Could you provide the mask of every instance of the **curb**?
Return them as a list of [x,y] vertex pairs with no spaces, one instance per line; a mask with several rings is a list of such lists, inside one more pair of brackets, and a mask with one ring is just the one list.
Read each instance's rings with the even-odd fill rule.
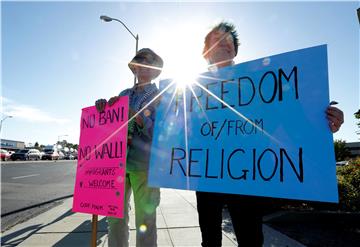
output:
[[48,201],[33,205],[13,211],[3,214],[1,214],[1,217],[5,217],[13,214],[21,212],[37,207],[43,206],[43,205],[51,203],[62,200],[72,197],[73,197],[73,194],[69,195],[53,199]]

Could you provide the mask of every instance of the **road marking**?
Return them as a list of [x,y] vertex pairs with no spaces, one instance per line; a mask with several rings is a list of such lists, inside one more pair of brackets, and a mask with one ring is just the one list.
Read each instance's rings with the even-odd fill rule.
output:
[[17,179],[31,177],[35,176],[39,176],[41,174],[34,174],[30,175],[16,177],[11,178],[13,179]]

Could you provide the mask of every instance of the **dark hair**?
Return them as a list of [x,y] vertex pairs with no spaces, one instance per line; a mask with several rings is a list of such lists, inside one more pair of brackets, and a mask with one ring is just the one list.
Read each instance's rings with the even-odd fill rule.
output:
[[236,29],[234,25],[228,22],[220,22],[220,23],[213,27],[211,31],[207,34],[205,38],[204,45],[203,54],[206,54],[209,48],[208,42],[211,34],[216,31],[221,31],[227,33],[229,33],[232,37],[234,45],[235,51],[235,55],[237,55],[239,43],[238,35]]

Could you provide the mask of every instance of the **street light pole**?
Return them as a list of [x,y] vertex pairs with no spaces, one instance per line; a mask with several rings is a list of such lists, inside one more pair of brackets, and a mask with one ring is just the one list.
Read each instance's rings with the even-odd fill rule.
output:
[[[136,41],[136,45],[135,54],[136,55],[138,51],[138,44],[139,36],[137,33],[136,37],[130,30],[121,20],[114,18],[103,15],[99,17],[101,18],[100,19],[106,22],[116,21],[122,24],[126,29],[132,36]],[[134,86],[136,83],[136,76],[134,76]]]
[[2,129],[2,125],[4,121],[8,118],[12,118],[14,116],[7,115],[9,116],[5,116],[5,117],[1,119],[0,124],[0,133]]

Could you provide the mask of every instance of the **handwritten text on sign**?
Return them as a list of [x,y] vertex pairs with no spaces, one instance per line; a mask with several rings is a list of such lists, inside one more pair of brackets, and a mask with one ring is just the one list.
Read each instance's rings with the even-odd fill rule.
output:
[[[329,102],[326,46],[323,45],[259,59],[205,73],[183,93],[176,91],[176,85],[172,86],[164,95],[157,111],[151,160],[149,184],[152,186],[227,193],[333,202],[338,201],[332,138],[324,112]],[[160,89],[166,88],[171,81],[160,82]]]
[[83,108],[80,125],[81,130],[80,135],[80,142],[78,152],[78,163],[73,204],[73,211],[122,218],[123,216],[123,204],[126,161],[127,132],[128,108],[128,97],[121,97],[119,101],[111,107],[107,106],[104,112],[98,112],[95,107]]

